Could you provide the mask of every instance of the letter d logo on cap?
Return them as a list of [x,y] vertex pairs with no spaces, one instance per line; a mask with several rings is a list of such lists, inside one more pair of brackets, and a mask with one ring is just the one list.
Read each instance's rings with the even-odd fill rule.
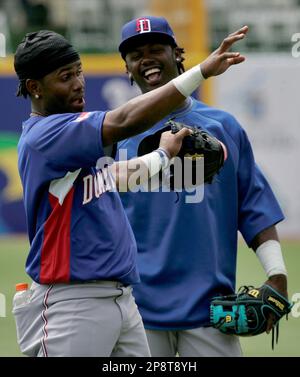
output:
[[151,23],[149,19],[145,18],[141,18],[136,20],[136,31],[140,33],[151,32]]

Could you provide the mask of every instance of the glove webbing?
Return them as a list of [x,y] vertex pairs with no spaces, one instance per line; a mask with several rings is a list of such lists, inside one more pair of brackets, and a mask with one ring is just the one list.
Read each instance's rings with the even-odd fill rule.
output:
[[[272,328],[272,339],[271,343],[272,345],[272,350],[274,350],[274,344],[276,339],[276,344],[278,344],[279,334],[279,322],[274,326]],[[238,295],[240,295],[248,292],[249,290],[254,288],[254,286],[243,286],[239,288]],[[286,316],[286,319],[288,319],[288,313]]]
[[[272,340],[271,342],[272,346],[272,350],[274,350],[274,343],[278,344],[279,336],[279,322],[274,326],[272,328]],[[240,296],[247,293],[249,290],[254,288],[254,286],[247,286],[245,285],[240,287],[237,293],[237,296]],[[218,323],[218,327],[221,327],[224,323],[226,319],[225,318]],[[238,320],[239,315],[237,311],[235,314],[235,320],[237,324]],[[288,314],[286,314],[286,318],[288,321]]]
[[[274,350],[274,344],[276,340],[276,344],[278,344],[279,336],[279,323],[278,321],[276,325],[272,327],[272,340],[271,342],[272,346],[272,350]],[[241,295],[248,292],[251,289],[255,287],[253,286],[241,286],[238,291],[238,295]],[[288,314],[286,314],[286,320],[288,320]]]

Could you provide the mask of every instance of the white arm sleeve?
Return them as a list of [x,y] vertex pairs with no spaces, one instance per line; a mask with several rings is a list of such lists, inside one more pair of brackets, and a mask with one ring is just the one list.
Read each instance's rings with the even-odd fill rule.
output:
[[283,258],[280,243],[275,240],[268,240],[259,246],[256,250],[256,254],[268,277],[279,274],[282,274],[287,276],[287,272]]
[[204,79],[204,78],[201,71],[201,66],[197,65],[187,71],[183,73],[179,76],[172,80],[173,83],[177,89],[183,96],[187,97],[193,93],[199,86],[200,84]]

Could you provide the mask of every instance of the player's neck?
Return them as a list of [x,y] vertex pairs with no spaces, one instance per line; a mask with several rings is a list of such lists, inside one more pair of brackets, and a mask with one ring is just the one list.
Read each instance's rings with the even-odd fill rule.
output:
[[34,105],[31,109],[30,117],[31,116],[40,116],[44,117],[48,115],[43,111],[41,109],[37,109]]
[[45,115],[41,113],[36,111],[32,111],[30,114],[30,116],[40,116],[44,117]]

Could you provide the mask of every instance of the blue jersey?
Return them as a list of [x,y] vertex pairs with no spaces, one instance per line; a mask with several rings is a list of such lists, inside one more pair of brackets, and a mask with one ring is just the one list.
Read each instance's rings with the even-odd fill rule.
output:
[[121,197],[134,232],[138,247],[138,266],[142,282],[134,287],[134,294],[146,328],[166,330],[192,328],[209,325],[209,302],[215,295],[232,293],[235,289],[237,246],[237,235],[240,230],[248,245],[259,232],[283,219],[283,214],[268,183],[255,163],[251,147],[245,132],[231,115],[222,111],[209,107],[198,101],[190,100],[189,104],[180,111],[173,113],[145,133],[119,143],[119,148],[126,148],[130,159],[136,155],[139,144],[145,137],[164,127],[164,123],[170,118],[188,125],[197,126],[215,136],[227,146],[228,157],[220,173],[214,180],[213,184],[204,186],[204,199],[199,203],[186,203],[187,192],[178,193],[170,192],[153,192],[123,193]]
[[118,194],[114,188],[114,182],[107,169],[96,169],[96,161],[104,155],[102,143],[102,126],[105,112],[89,112],[73,114],[59,114],[46,117],[32,117],[23,123],[23,131],[18,146],[18,164],[24,191],[24,200],[30,244],[30,250],[26,265],[26,270],[33,280],[39,283],[67,283],[71,281],[115,280],[128,284],[139,282],[139,277],[136,266],[136,243]]

